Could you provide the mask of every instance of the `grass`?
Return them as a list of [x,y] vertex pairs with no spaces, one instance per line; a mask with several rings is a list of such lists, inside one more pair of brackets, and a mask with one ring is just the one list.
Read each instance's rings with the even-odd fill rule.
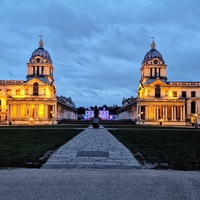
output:
[[44,156],[45,152],[49,151],[50,152],[54,151],[62,145],[68,141],[82,131],[84,129],[67,129],[64,127],[59,128],[51,127],[16,127],[2,128],[1,126],[0,131],[0,167],[30,167],[39,168],[47,160],[47,156]]
[[[146,163],[156,163],[153,168],[158,169],[163,169],[200,171],[200,129],[195,129],[166,127],[138,126],[126,125],[120,126],[121,125],[114,126],[110,125],[106,128],[115,128],[109,130],[110,132],[132,151],[135,156],[140,162],[146,166]],[[89,125],[61,125],[59,126],[35,126],[31,127],[17,126],[6,127],[2,126],[0,128],[0,168],[9,167],[29,167],[40,168],[47,159],[49,155],[62,145],[81,132],[85,128]]]
[[137,126],[131,130],[120,129],[118,130],[110,130],[110,132],[128,148],[142,164],[149,163],[156,163],[154,169],[162,169],[185,170],[195,170],[200,171],[200,129],[188,129],[168,128],[160,129],[147,128],[143,127],[139,128]]

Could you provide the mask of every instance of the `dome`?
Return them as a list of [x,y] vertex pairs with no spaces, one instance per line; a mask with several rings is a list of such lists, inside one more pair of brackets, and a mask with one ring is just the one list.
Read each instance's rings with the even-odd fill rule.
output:
[[151,50],[148,52],[146,54],[144,58],[143,62],[146,62],[155,58],[157,58],[162,61],[164,62],[162,63],[165,63],[160,52],[155,49],[156,43],[155,45],[154,39],[151,45]]
[[29,61],[32,62],[36,62],[32,60],[37,56],[41,57],[41,58],[46,60],[47,63],[52,63],[52,61],[50,55],[47,50],[44,49],[43,46],[44,43],[43,43],[42,39],[40,39],[39,46],[39,48],[34,50],[34,52],[33,52]]

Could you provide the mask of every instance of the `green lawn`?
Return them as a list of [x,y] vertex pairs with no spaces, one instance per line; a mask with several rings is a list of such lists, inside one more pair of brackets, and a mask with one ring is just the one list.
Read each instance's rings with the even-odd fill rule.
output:
[[[109,126],[109,128],[114,128],[117,130],[108,130],[132,151],[135,156],[142,164],[151,163],[157,163],[154,167],[156,169],[191,170],[196,170],[200,171],[200,129],[193,129],[181,128],[183,129],[168,127],[156,127],[134,126],[129,125],[125,126]],[[48,156],[44,156],[45,152],[49,152],[49,156],[54,151],[79,133],[89,125],[83,125],[79,126],[73,125],[67,126],[37,126],[29,127],[31,126],[24,127],[22,126],[0,127],[0,168],[7,167],[40,167],[47,160]]]
[[185,170],[200,170],[200,129],[190,129],[166,128],[162,129],[154,128],[156,129],[142,127],[138,128],[137,126],[130,130],[121,129],[117,130],[110,130],[110,132],[128,148],[130,149],[135,156],[142,164],[149,163],[156,163],[158,164],[153,168],[158,169],[162,169]]
[[45,152],[49,151],[53,151],[68,141],[82,131],[84,129],[75,129],[63,127],[53,127],[12,127],[7,128],[3,127],[0,128],[0,168],[5,167],[40,167],[47,159],[47,157],[40,159],[44,154]]

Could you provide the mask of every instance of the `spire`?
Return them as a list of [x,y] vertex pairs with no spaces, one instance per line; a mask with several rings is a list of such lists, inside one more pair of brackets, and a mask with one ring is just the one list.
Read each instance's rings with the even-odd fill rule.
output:
[[40,39],[39,46],[39,48],[43,48],[44,43],[43,43],[42,39],[42,35],[39,35]]
[[152,36],[151,39],[152,37],[151,49],[155,49],[156,45],[154,41],[155,38]]

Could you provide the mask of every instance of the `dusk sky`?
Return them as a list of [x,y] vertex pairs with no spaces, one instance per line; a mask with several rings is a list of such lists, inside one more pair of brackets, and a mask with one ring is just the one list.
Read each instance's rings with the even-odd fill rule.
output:
[[162,55],[164,60],[167,65],[167,73],[168,81],[200,81],[200,0],[194,0],[87,0],[0,0],[0,66],[1,70],[0,77],[1,80],[26,80],[27,70],[26,64],[29,60],[33,51],[38,48],[39,34],[43,35],[44,48],[48,51],[52,59],[54,68],[54,76],[57,95],[62,95],[66,97],[71,97],[77,107],[83,106],[87,107],[96,105],[100,106],[105,104],[109,106],[116,104],[121,107],[122,98],[136,97],[140,78],[140,70],[141,64],[145,55],[150,49],[151,37],[155,37],[156,48]]

